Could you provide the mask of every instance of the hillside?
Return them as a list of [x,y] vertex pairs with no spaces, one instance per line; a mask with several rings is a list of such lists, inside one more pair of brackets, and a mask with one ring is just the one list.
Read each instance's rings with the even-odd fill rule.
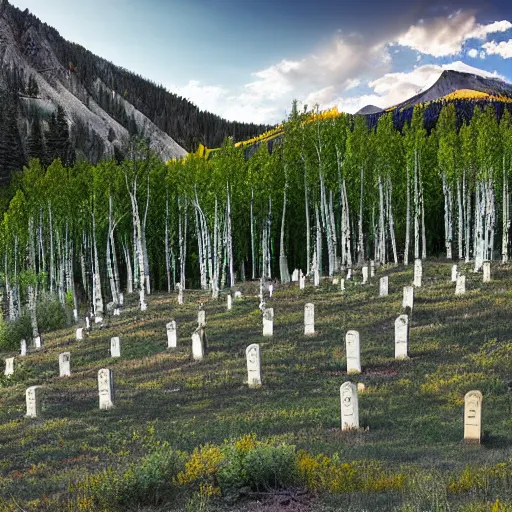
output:
[[[267,307],[275,308],[274,337],[262,338],[257,283],[246,283],[234,288],[242,290],[244,298],[234,301],[233,311],[226,311],[225,296],[215,301],[200,291],[185,291],[185,305],[177,306],[176,295],[159,294],[147,297],[148,310],[140,313],[135,296],[128,296],[120,317],[113,317],[83,341],[74,340],[74,327],[45,333],[45,348],[16,359],[15,375],[1,379],[0,408],[0,491],[2,510],[18,510],[13,504],[31,512],[75,510],[130,510],[153,504],[144,510],[292,510],[296,511],[359,510],[440,510],[444,511],[487,510],[499,499],[503,507],[512,505],[510,449],[510,354],[512,266],[492,265],[492,283],[482,285],[482,275],[463,265],[468,293],[455,298],[450,263],[424,262],[422,288],[417,288],[410,326],[409,361],[394,360],[394,319],[401,313],[402,287],[412,282],[412,267],[381,267],[368,285],[362,286],[359,270],[343,292],[328,279],[317,289],[310,284],[301,292],[296,283],[276,287],[272,299],[266,295]],[[247,433],[272,446],[292,445],[299,464],[290,492],[252,488],[236,480],[217,480],[219,449],[226,439],[240,439],[237,454],[249,453],[255,441]],[[128,469],[131,463],[152,475],[150,482],[159,483],[156,462],[172,450],[184,450],[191,457],[177,487],[173,487],[170,472],[147,497]],[[482,446],[463,446],[463,397],[471,388],[483,392]],[[340,433],[340,385],[348,380],[366,385],[359,397],[360,431]],[[190,361],[190,337],[195,327],[199,302],[205,305],[208,349],[204,362]],[[362,375],[347,376],[344,337],[348,329],[357,329],[361,336]],[[113,368],[115,388],[114,410],[98,410],[97,373],[100,368]],[[260,343],[263,387],[248,390],[245,350],[250,343]],[[42,413],[39,419],[25,419],[25,388],[34,385],[45,385]],[[306,302],[315,303],[315,336],[303,336],[303,311]],[[166,324],[174,318],[178,326],[178,349],[166,349]],[[58,354],[71,351],[71,377],[58,378]],[[110,359],[108,351],[110,336],[121,337],[121,358]],[[378,278],[389,275],[390,296],[379,297]],[[124,482],[132,482],[126,491],[135,494],[118,494]],[[192,457],[193,448],[212,442]],[[220,481],[224,496],[215,495]],[[270,462],[262,458],[259,470]],[[293,474],[283,467],[279,475]],[[162,509],[159,498],[170,503]],[[227,493],[227,481],[235,486]]]
[[[202,111],[190,102],[135,74],[93,54],[79,45],[64,40],[56,30],[42,22],[27,10],[21,11],[2,0],[0,6],[0,114],[0,181],[7,182],[11,172],[20,168],[29,156],[37,156],[44,160],[56,156],[72,161],[83,157],[94,163],[105,157],[121,156],[127,139],[133,134],[149,139],[153,148],[163,160],[181,157],[196,149],[198,143],[210,145],[221,145],[227,135],[238,139],[253,137],[268,127],[228,122],[215,115]],[[38,147],[40,138],[48,144],[52,134],[51,128],[52,114],[58,117],[58,107],[62,107],[65,126],[69,131],[70,152],[48,154]]]

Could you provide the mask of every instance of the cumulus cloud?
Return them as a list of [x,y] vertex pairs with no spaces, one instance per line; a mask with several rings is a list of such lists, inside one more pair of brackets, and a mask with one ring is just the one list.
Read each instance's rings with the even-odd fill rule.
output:
[[479,54],[479,51],[477,49],[471,48],[467,53],[468,56],[472,58],[478,58]]
[[487,54],[492,55],[498,55],[505,59],[512,58],[512,39],[506,41],[502,41],[498,43],[495,41],[491,41],[482,45]]
[[512,23],[506,20],[498,21],[485,25],[477,23],[474,15],[463,11],[459,11],[447,17],[439,17],[427,21],[421,20],[418,24],[410,26],[408,30],[396,38],[395,43],[404,47],[408,47],[421,53],[437,57],[443,57],[455,55],[460,53],[466,41],[472,39],[485,39],[490,34],[507,31],[512,28]]

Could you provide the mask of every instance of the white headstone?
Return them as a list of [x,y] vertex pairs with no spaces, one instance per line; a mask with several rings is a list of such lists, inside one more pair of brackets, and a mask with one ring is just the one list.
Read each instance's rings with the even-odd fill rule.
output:
[[10,357],[12,358],[6,358],[5,361],[5,366],[4,375],[7,376],[14,374],[14,357]]
[[178,290],[178,303],[179,305],[183,305],[184,301],[183,294],[183,288],[181,285],[181,283],[177,283],[176,286]]
[[41,386],[33,386],[26,389],[26,417],[36,418],[40,416],[41,412]]
[[172,321],[166,324],[167,334],[167,347],[170,348],[176,348],[177,346],[177,326],[176,321]]
[[114,405],[114,392],[113,371],[109,369],[100,369],[98,372],[98,381],[99,403],[99,408],[102,410],[106,410],[111,409]]
[[197,320],[199,329],[200,328],[204,328],[206,325],[206,315],[205,310],[199,310]]
[[74,322],[77,322],[78,320],[78,311],[77,309],[73,309],[73,314]]
[[491,265],[490,261],[484,261],[483,264],[483,282],[486,283],[490,282],[491,280]]
[[388,296],[389,281],[389,277],[387,276],[383,276],[385,277],[380,278],[380,295],[381,297],[386,296]]
[[352,374],[361,373],[360,350],[360,336],[358,331],[353,330],[349,330],[346,334],[346,350],[347,372],[348,374]]
[[38,349],[42,347],[42,340],[41,336],[37,336],[33,338],[33,344],[36,349]]
[[269,293],[269,297],[271,298],[273,294],[273,286],[271,283],[268,288]]
[[343,279],[340,279],[340,289],[341,291],[345,291],[345,279],[341,278]]
[[94,319],[96,324],[101,323],[103,322],[103,318],[100,316],[95,316],[95,318]]
[[229,312],[232,308],[232,298],[231,294],[228,294],[227,297],[227,309]]
[[375,275],[375,262],[374,260],[370,260],[370,277],[374,277]]
[[348,268],[347,271],[346,279],[348,280],[352,279],[352,268]]
[[471,390],[465,396],[464,419],[464,443],[472,443],[479,444],[481,439],[481,423],[482,403],[483,397],[481,392],[477,390]]
[[368,280],[369,271],[368,266],[367,267],[366,265],[362,267],[362,284],[367,284]]
[[300,290],[304,290],[305,288],[305,277],[302,272],[303,271],[299,271],[299,278],[298,276],[299,288]]
[[405,311],[408,307],[412,311],[414,303],[414,287],[410,286],[407,286],[403,288],[403,301],[402,306]]
[[20,355],[22,356],[26,356],[27,352],[27,343],[25,339],[22,339],[20,343]]
[[315,287],[321,286],[320,285],[320,274],[318,268],[315,268],[314,271],[314,283],[313,283]]
[[266,308],[263,312],[263,336],[273,336],[273,329],[274,309],[272,308]]
[[119,308],[115,308],[113,312],[113,316],[120,316],[120,310]]
[[260,350],[258,344],[250,344],[246,349],[246,353],[248,376],[248,387],[253,388],[259,387],[262,385],[261,376],[261,371]]
[[119,293],[118,297],[119,301],[119,306],[123,306],[124,304],[124,295],[123,293]]
[[413,286],[417,287],[421,287],[422,285],[422,260],[420,259],[416,259],[414,263],[414,271]]
[[359,428],[359,418],[358,401],[357,388],[355,384],[351,382],[346,382],[340,386],[341,414],[341,425],[342,431],[346,430],[357,429]]
[[409,322],[408,315],[400,315],[395,321],[395,359],[408,359],[408,349],[409,327]]
[[86,329],[89,330],[90,330],[91,326],[90,324],[90,320],[88,316],[85,317]]
[[456,264],[455,263],[452,267],[451,274],[451,280],[452,282],[456,282],[458,273],[458,268]]
[[202,329],[198,328],[192,335],[192,354],[193,360],[198,361],[202,361],[204,358],[204,346],[203,342]]
[[70,364],[70,356],[71,356],[70,352],[64,352],[59,355],[59,373],[60,377],[70,376],[71,375]]
[[462,275],[458,275],[460,276],[457,276],[456,287],[455,294],[458,295],[465,294],[466,290],[466,276]]
[[235,299],[241,299],[242,297],[242,292],[240,291],[235,291],[234,296]]
[[333,277],[332,280],[332,284],[335,286],[339,285],[339,277]]
[[83,328],[77,328],[76,331],[76,341],[83,340]]
[[112,337],[111,340],[110,353],[111,351],[111,357],[120,357],[121,355],[120,338],[118,337]]
[[295,269],[292,274],[291,282],[297,282],[299,277],[299,269]]
[[315,312],[315,307],[313,303],[309,303],[305,305],[304,312],[304,335],[313,335],[315,332],[315,318],[314,320]]

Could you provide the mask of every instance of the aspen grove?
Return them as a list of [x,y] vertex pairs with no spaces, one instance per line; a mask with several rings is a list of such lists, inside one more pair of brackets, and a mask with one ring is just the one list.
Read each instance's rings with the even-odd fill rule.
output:
[[510,201],[509,182],[512,172],[512,115],[507,108],[499,120],[493,107],[475,108],[472,120],[458,129],[454,104],[445,105],[433,130],[425,130],[422,107],[415,107],[412,118],[401,131],[395,129],[391,112],[380,117],[375,129],[368,129],[366,117],[345,115],[308,122],[313,112],[298,112],[295,106],[284,125],[285,136],[271,150],[264,143],[246,160],[243,150],[235,147],[230,139],[208,160],[196,155],[163,164],[151,151],[147,142],[131,140],[123,162],[106,161],[94,166],[84,161],[65,168],[59,159],[44,168],[36,158],[13,178],[1,228],[1,251],[8,318],[13,321],[27,308],[35,338],[38,332],[36,302],[42,294],[52,294],[74,309],[89,306],[95,314],[102,315],[108,303],[118,305],[120,292],[139,293],[142,301],[154,289],[173,290],[200,287],[217,296],[222,288],[234,286],[237,280],[264,278],[290,281],[290,269],[300,268],[306,273],[330,276],[371,259],[380,264],[398,264],[433,255],[473,262],[477,272],[485,259],[508,261],[510,248]]

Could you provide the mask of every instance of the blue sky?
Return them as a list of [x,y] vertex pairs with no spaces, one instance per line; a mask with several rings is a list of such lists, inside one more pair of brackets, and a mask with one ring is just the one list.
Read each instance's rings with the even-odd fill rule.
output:
[[65,38],[83,45],[94,53],[167,87],[171,91],[188,98],[200,107],[232,120],[272,123],[281,121],[286,115],[294,98],[311,107],[317,103],[321,109],[336,106],[341,110],[353,112],[369,103],[384,107],[397,103],[433,84],[444,68],[494,75],[512,82],[512,0],[459,0],[453,1],[395,0],[388,2],[377,0],[317,0],[313,1],[291,0],[143,0],[9,0],[12,4],[22,9],[27,8],[43,21],[57,29]]

